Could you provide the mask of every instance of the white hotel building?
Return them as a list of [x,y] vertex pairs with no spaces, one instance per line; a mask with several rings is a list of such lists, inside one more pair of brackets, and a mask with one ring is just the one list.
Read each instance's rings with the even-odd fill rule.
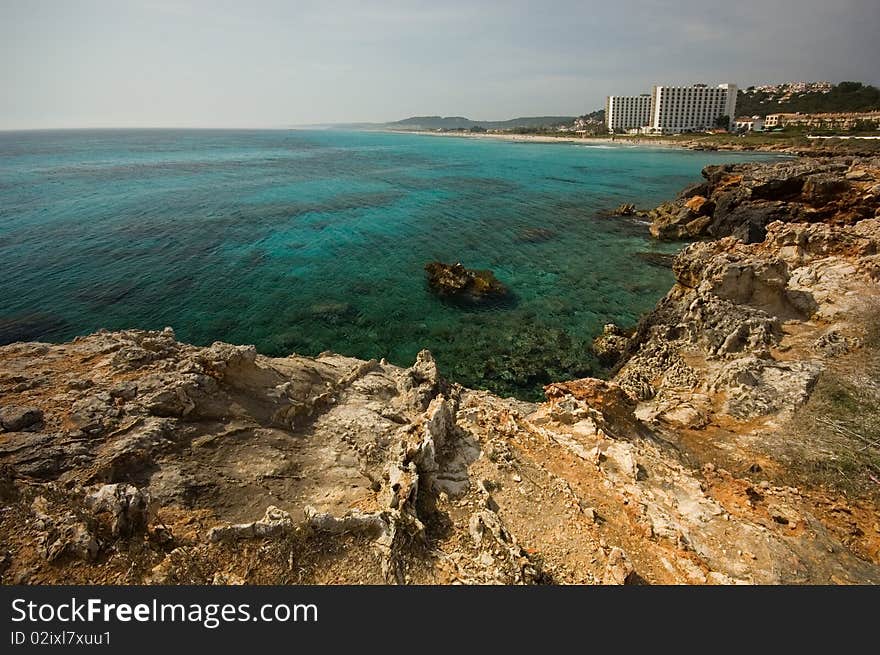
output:
[[610,131],[617,129],[631,130],[636,129],[642,132],[653,134],[664,134],[706,130],[717,127],[718,117],[727,116],[731,121],[735,115],[737,88],[735,84],[721,84],[713,88],[703,84],[690,86],[654,86],[649,96],[637,96],[649,99],[648,117],[634,116],[626,102],[627,97],[617,96],[609,96],[606,102],[606,123]]
[[606,100],[606,125],[611,132],[617,129],[628,130],[642,127],[648,124],[650,119],[652,99],[649,93],[636,96],[608,96]]

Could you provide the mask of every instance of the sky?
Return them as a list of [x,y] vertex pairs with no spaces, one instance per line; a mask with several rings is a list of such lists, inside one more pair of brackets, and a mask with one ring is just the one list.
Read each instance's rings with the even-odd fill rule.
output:
[[540,115],[578,115],[603,107],[605,95],[647,93],[653,84],[732,82],[742,86],[790,80],[855,80],[880,84],[880,0],[832,0],[574,1],[390,0],[381,2],[338,0],[0,0],[0,129],[87,127],[285,127],[305,124],[391,121],[415,115],[461,115],[481,121]]

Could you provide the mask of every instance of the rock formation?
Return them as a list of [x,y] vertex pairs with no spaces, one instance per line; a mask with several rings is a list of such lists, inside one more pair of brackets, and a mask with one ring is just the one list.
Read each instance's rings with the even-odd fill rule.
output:
[[603,333],[595,338],[592,345],[593,352],[602,365],[609,366],[616,364],[626,351],[628,344],[628,338],[620,328],[614,324],[606,324],[603,329]]
[[774,221],[808,223],[832,221],[838,224],[853,224],[863,219],[877,216],[880,211],[880,191],[877,187],[876,171],[880,169],[880,158],[839,157],[824,159],[801,159],[774,163],[709,166],[702,170],[706,183],[690,188],[675,201],[665,203],[645,214],[651,221],[650,232],[654,237],[665,240],[691,240],[704,237],[718,238],[732,236],[748,244],[764,241],[767,226]]
[[432,291],[442,296],[479,301],[495,299],[505,296],[508,292],[506,287],[496,279],[492,271],[467,269],[461,263],[449,264],[434,261],[424,266],[428,276],[428,284]]

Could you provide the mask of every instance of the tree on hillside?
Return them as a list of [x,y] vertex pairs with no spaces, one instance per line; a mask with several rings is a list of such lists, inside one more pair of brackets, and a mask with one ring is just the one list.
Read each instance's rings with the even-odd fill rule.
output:
[[852,112],[859,112],[880,110],[880,88],[854,81],[843,81],[831,88],[828,92],[814,91],[794,95],[781,102],[778,97],[765,91],[740,90],[737,97],[737,113],[741,115],[756,115],[763,116],[774,113],[799,113]]

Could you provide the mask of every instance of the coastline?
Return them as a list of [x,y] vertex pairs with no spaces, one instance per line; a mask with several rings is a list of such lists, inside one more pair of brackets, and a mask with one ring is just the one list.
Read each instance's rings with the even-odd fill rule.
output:
[[662,136],[627,135],[577,137],[569,135],[449,132],[421,130],[383,129],[378,131],[387,133],[477,139],[490,139],[526,143],[560,143],[591,146],[673,148],[701,151],[757,152],[776,153],[781,155],[827,157],[843,155],[864,156],[875,156],[880,154],[880,138],[847,136],[829,137],[814,137],[810,136],[777,138],[754,135],[745,136],[696,134],[692,135]]
[[604,145],[608,146],[629,145],[665,147],[685,147],[683,144],[672,140],[653,137],[647,137],[623,138],[618,136],[612,137],[579,137],[505,133],[477,133],[455,132],[440,132],[428,130],[403,130],[388,129],[379,131],[388,133],[474,139],[490,139],[506,141],[538,143],[565,143],[591,145]]

